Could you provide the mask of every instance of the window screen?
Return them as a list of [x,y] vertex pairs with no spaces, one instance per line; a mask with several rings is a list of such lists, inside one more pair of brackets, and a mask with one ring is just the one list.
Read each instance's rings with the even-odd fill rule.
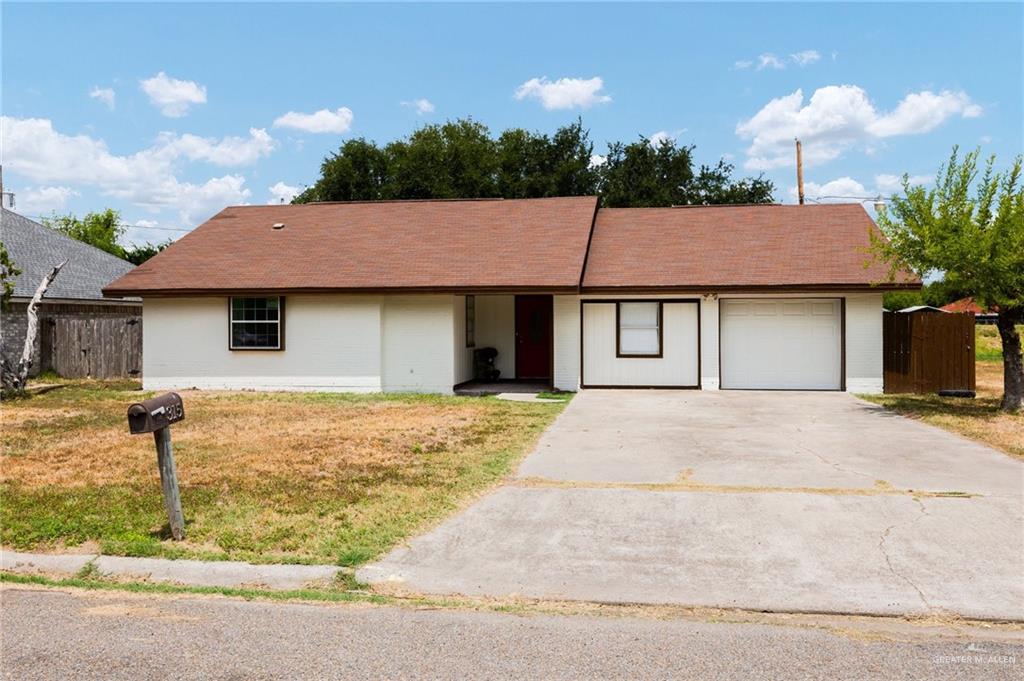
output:
[[230,317],[230,349],[280,349],[282,345],[282,329],[281,314],[284,301],[279,297],[248,297],[244,298],[231,298]]
[[618,321],[619,327],[618,350],[619,356],[649,356],[656,357],[661,355],[661,335],[660,331],[661,317],[661,304],[657,302],[623,302],[618,304]]

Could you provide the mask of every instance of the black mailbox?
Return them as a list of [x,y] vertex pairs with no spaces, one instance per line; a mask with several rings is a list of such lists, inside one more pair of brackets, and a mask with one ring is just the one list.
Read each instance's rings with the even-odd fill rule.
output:
[[136,434],[153,432],[167,427],[184,419],[184,412],[182,399],[177,393],[172,392],[133,404],[129,407],[127,415],[130,433]]

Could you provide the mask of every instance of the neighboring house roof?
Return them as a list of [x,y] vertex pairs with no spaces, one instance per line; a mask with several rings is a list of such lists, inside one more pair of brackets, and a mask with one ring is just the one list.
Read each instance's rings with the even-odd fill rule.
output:
[[994,315],[998,314],[996,310],[986,310],[982,308],[976,303],[972,297],[966,297],[940,307],[943,311],[955,313],[970,313],[976,315]]
[[597,197],[569,197],[525,200],[443,200],[327,203],[271,206],[239,206],[226,208],[183,238],[105,289],[108,294],[167,294],[197,292],[265,291],[500,290],[514,289],[574,290],[578,287],[597,204]]
[[932,312],[946,312],[946,310],[932,306],[926,305],[916,305],[897,310],[898,313]]
[[0,224],[0,239],[6,247],[11,260],[21,273],[15,280],[14,298],[31,298],[44,277],[57,265],[66,259],[67,263],[46,292],[45,299],[98,300],[104,299],[101,288],[134,269],[132,264],[94,247],[69,237],[6,209],[2,209]]
[[803,205],[706,206],[670,208],[623,208],[601,209],[597,218],[583,283],[584,289],[745,289],[791,287],[797,289],[828,288],[858,288],[878,284],[879,289],[920,286],[920,281],[905,273],[894,283],[888,283],[888,267],[875,261],[868,252],[870,233],[879,231],[860,204],[835,204],[831,205]]

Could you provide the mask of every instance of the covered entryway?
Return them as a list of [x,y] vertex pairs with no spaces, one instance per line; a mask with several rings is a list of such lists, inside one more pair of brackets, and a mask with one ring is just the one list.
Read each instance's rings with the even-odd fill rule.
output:
[[689,299],[666,299],[662,300],[584,300],[582,306],[583,348],[583,367],[582,384],[584,388],[635,387],[700,388],[699,346],[700,320],[699,300]]
[[720,333],[721,389],[842,390],[843,338],[842,299],[724,299],[720,301]]

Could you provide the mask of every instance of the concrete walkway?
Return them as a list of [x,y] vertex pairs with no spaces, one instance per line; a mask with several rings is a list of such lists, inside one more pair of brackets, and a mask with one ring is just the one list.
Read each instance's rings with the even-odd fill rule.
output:
[[226,561],[204,561],[122,557],[85,554],[38,554],[3,551],[0,555],[0,568],[6,571],[24,574],[36,574],[74,576],[92,563],[97,571],[103,575],[194,586],[229,587],[259,587],[287,590],[328,583],[334,579],[340,568],[328,565],[254,564]]
[[590,391],[578,394],[524,462],[516,480],[445,523],[356,573],[362,581],[390,584],[420,592],[691,605],[762,610],[891,615],[952,613],[971,618],[1024,620],[1024,465],[1008,456],[946,432],[889,413],[842,393]]

